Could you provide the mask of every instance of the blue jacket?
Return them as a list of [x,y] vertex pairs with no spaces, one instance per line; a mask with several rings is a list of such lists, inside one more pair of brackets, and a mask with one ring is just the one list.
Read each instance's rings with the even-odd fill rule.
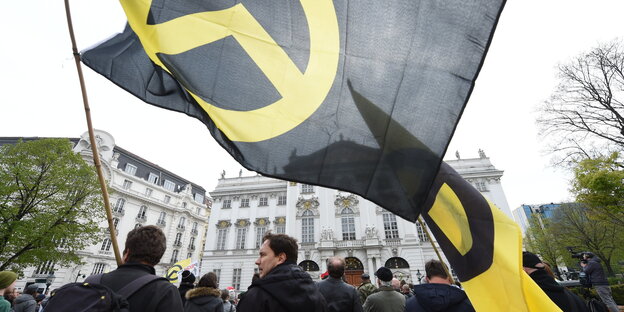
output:
[[405,312],[434,312],[438,311],[453,312],[473,312],[475,311],[464,291],[456,287],[445,284],[440,284],[433,283],[429,284],[418,285],[414,287],[414,296],[407,300]]

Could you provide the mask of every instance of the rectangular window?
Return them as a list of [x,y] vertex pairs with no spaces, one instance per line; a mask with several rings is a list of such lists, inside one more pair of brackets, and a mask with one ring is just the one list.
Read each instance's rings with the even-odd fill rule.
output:
[[170,262],[172,263],[176,263],[178,260],[178,252],[180,251],[176,250],[173,250],[171,260]]
[[478,191],[483,192],[487,191],[487,188],[485,182],[479,181],[480,182],[476,182],[476,187]]
[[220,280],[221,269],[213,269],[214,274],[215,273],[217,280],[217,284],[219,284]]
[[217,240],[217,244],[216,249],[219,250],[225,250],[226,247],[227,231],[228,233],[227,229],[219,229],[218,231]]
[[241,275],[242,269],[240,268],[236,268],[234,269],[233,270],[233,274],[232,285],[236,290],[240,290]]
[[166,204],[170,203],[171,197],[169,195],[165,195],[164,198],[164,203]]
[[279,224],[281,225],[276,225],[275,228],[275,232],[278,234],[285,234],[285,225],[283,224]]
[[176,186],[174,182],[170,181],[165,179],[164,182],[163,187],[168,190],[172,192],[176,191],[175,190],[175,186]]
[[383,220],[385,237],[386,239],[390,239],[399,238],[399,236],[397,224],[396,217],[394,214],[388,213],[383,213]]
[[203,204],[204,200],[204,196],[202,194],[196,193],[195,192],[194,199],[197,203]]
[[115,229],[118,229],[118,225],[120,221],[120,219],[118,218],[113,218],[113,224]]
[[280,195],[279,197],[278,195],[278,201],[277,205],[286,205],[286,196],[284,195],[285,196]]
[[314,187],[311,185],[305,184],[301,184],[301,193],[313,193],[314,191]]
[[105,264],[106,263],[98,263],[94,264],[93,270],[91,274],[92,275],[96,274],[100,274],[104,272]]
[[243,208],[249,207],[249,198],[243,198],[245,199],[241,199],[241,203],[240,207]]
[[145,196],[147,197],[151,197],[153,190],[149,188],[146,188],[145,192]]
[[105,238],[101,246],[101,251],[110,251],[110,249],[112,242],[109,238]]
[[126,180],[124,180],[123,185],[123,189],[128,190],[130,189],[132,185],[132,181]]
[[131,175],[135,175],[136,173],[137,167],[127,162],[124,170],[127,174]]
[[221,208],[226,209],[230,209],[231,207],[231,200],[229,199],[225,199],[227,200],[223,200],[223,207]]
[[49,260],[39,265],[34,272],[34,274],[39,275],[48,275],[54,271],[55,263],[50,260]]
[[153,173],[149,173],[148,178],[148,182],[153,184],[157,184],[159,179],[157,175]]
[[355,228],[354,217],[350,216],[344,216],[341,218],[342,224],[342,232],[343,240],[355,240],[356,238]]
[[125,203],[125,199],[121,198],[119,198],[116,202],[114,209],[114,212],[123,212]]
[[255,248],[260,248],[260,247],[262,243],[262,239],[264,235],[266,232],[266,227],[256,227],[256,237]]
[[428,242],[429,240],[427,235],[426,234],[424,229],[423,228],[420,224],[421,223],[416,223],[417,232],[419,240],[422,242]]
[[166,215],[166,212],[161,212],[158,219],[157,224],[163,225],[167,224],[165,222]]
[[268,206],[268,198],[266,197],[263,197],[259,198],[259,206]]
[[234,248],[239,249],[245,249],[245,245],[247,228],[238,228],[237,230],[236,247]]
[[302,222],[302,241],[303,243],[307,243],[314,242],[314,218],[312,217],[301,218]]

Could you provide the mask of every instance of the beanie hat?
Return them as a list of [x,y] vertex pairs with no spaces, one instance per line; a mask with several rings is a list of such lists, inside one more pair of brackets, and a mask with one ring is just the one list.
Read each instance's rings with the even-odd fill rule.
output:
[[1,272],[0,273],[0,289],[4,289],[11,285],[17,278],[17,274],[13,272],[9,271],[3,271]]
[[182,277],[181,281],[185,283],[191,283],[191,284],[195,282],[196,278],[194,274],[187,270],[184,270],[182,273]]
[[391,281],[393,278],[393,274],[391,270],[387,268],[382,266],[376,271],[375,276],[376,276],[381,280],[387,282]]
[[542,263],[538,256],[530,252],[524,250],[523,255],[523,264],[522,262],[523,267],[541,269],[539,268],[543,268],[543,266],[536,266],[541,263]]

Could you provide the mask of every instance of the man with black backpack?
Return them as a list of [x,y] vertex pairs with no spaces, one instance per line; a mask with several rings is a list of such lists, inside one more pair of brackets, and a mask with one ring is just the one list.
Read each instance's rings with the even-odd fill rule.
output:
[[183,312],[183,307],[180,295],[177,288],[165,278],[156,276],[154,266],[158,264],[166,249],[166,237],[160,228],[151,225],[137,228],[128,233],[123,254],[124,263],[115,270],[106,274],[94,275],[87,278],[84,283],[76,283],[68,284],[54,291],[48,304],[44,310],[48,312],[65,311],[111,311],[150,312]]

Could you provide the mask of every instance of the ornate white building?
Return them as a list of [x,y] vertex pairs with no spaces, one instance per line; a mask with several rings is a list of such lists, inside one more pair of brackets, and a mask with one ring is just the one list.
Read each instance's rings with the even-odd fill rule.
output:
[[[199,261],[204,242],[210,207],[204,203],[211,204],[205,197],[205,191],[202,187],[156,165],[116,145],[113,137],[105,131],[95,131],[103,172],[108,183],[110,199],[115,225],[118,233],[117,238],[121,254],[128,232],[136,227],[144,225],[156,225],[162,228],[167,237],[167,249],[160,264],[156,266],[156,274],[162,276],[173,263],[188,258]],[[70,267],[60,267],[50,262],[24,270],[25,278],[19,281],[17,285],[20,290],[28,283],[41,282],[48,278],[53,289],[70,282],[85,280],[85,276],[111,271],[117,267],[110,238],[106,238],[99,243],[79,253],[84,264]],[[74,151],[82,155],[87,162],[93,163],[93,159],[88,134],[84,133],[79,139],[69,139],[75,143]],[[101,225],[104,229],[109,227],[105,219]],[[23,138],[30,140],[35,138]]]
[[[236,290],[245,290],[251,282],[251,278],[257,270],[255,262],[263,234],[268,230],[278,233],[285,233],[297,238],[300,244],[298,263],[316,279],[326,270],[326,259],[335,255],[346,258],[347,265],[346,278],[352,284],[359,284],[362,272],[371,274],[380,266],[386,266],[392,269],[396,277],[416,284],[424,274],[424,262],[437,258],[428,237],[420,226],[402,219],[369,201],[357,195],[326,188],[278,180],[258,175],[254,176],[226,178],[223,172],[216,188],[210,194],[214,201],[207,233],[208,238],[201,268],[202,273],[213,271],[219,276],[221,289],[232,285]],[[496,169],[481,150],[479,158],[447,161],[453,167],[485,196],[511,217],[506,199],[500,181],[503,171]]]

